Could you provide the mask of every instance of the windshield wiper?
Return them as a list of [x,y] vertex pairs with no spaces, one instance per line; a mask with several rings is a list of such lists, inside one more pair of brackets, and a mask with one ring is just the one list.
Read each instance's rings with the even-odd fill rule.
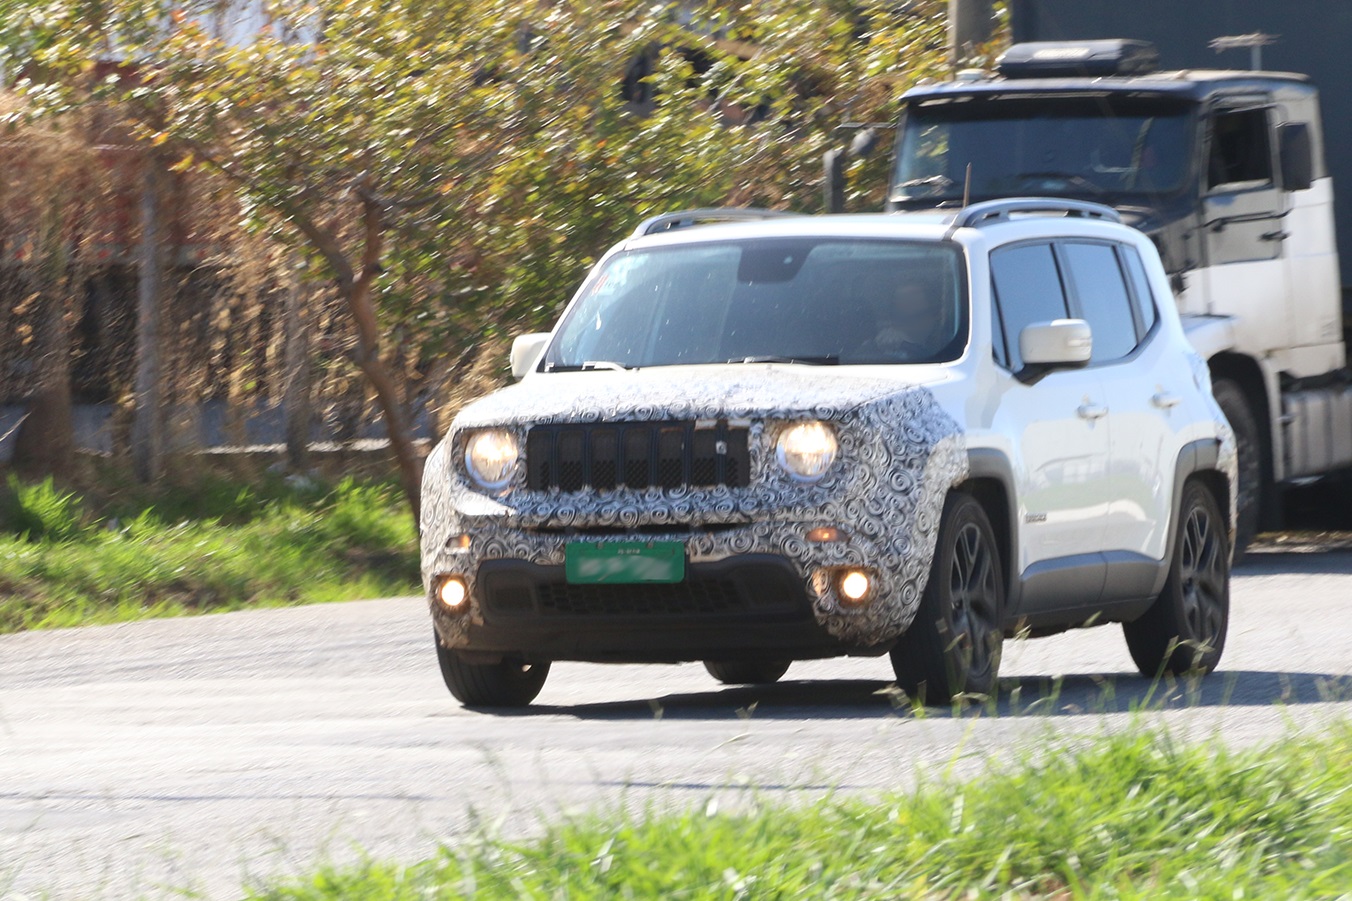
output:
[[570,372],[603,370],[626,371],[631,367],[612,361],[585,361],[580,364],[559,364],[551,363],[546,366],[546,371],[555,372]]
[[953,185],[954,181],[950,178],[941,174],[926,177],[910,179],[895,186],[895,188],[901,189],[917,187],[933,187],[942,189]]
[[727,359],[728,363],[754,364],[759,363],[773,363],[811,365],[839,365],[839,356],[805,356],[799,357],[766,355]]

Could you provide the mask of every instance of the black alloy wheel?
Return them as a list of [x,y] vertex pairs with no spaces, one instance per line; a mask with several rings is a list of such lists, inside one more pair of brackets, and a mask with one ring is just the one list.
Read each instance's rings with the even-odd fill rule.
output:
[[1152,678],[1162,674],[1209,673],[1215,669],[1223,651],[1228,627],[1230,559],[1227,522],[1210,490],[1199,481],[1190,481],[1184,488],[1179,509],[1173,556],[1165,588],[1145,615],[1123,627],[1130,652],[1142,675]]
[[890,653],[899,688],[925,704],[946,704],[961,696],[990,696],[996,688],[1003,639],[1002,622],[1004,591],[998,549],[990,522],[980,503],[968,493],[956,492],[948,497],[941,521],[933,563],[916,618]]

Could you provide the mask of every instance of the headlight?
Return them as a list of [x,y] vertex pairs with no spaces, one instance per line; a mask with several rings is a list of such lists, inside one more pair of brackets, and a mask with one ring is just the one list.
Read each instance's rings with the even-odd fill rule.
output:
[[807,421],[790,426],[780,433],[776,448],[776,457],[780,465],[794,480],[805,482],[816,482],[823,477],[835,459],[838,446],[833,430],[821,421]]
[[494,491],[504,488],[511,482],[519,456],[519,450],[515,437],[507,430],[495,429],[476,432],[468,439],[465,451],[465,463],[469,474],[481,487]]

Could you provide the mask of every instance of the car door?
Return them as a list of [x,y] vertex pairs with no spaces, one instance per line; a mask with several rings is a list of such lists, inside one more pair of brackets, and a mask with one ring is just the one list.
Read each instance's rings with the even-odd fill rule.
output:
[[1276,177],[1273,112],[1270,97],[1229,97],[1212,110],[1208,121],[1206,190],[1202,199],[1203,227],[1200,233],[1205,262],[1201,273],[1210,299],[1222,299],[1226,310],[1237,317],[1241,346],[1263,349],[1291,346],[1292,324],[1281,301],[1288,289],[1284,247],[1287,231],[1288,195],[1281,190]]
[[1090,365],[1101,380],[1108,408],[1107,423],[1111,437],[1106,484],[1110,493],[1101,544],[1108,570],[1104,600],[1128,600],[1150,594],[1164,554],[1170,520],[1174,467],[1182,441],[1183,403],[1192,376],[1184,355],[1158,334],[1156,305],[1138,251],[1129,245],[1098,241],[1062,241],[1057,249],[1072,287],[1072,311],[1090,323],[1095,339]]
[[1111,497],[1106,485],[1109,455],[1108,406],[1098,373],[1093,368],[1056,370],[1029,384],[1014,377],[1022,367],[1017,336],[1026,325],[1071,317],[1061,266],[1051,242],[1039,241],[1014,245],[992,252],[991,262],[997,338],[996,359],[1009,374],[999,399],[996,425],[1012,438],[1020,534],[1018,566],[1024,585],[1021,613],[1095,604],[1103,579],[1102,545],[1105,519]]

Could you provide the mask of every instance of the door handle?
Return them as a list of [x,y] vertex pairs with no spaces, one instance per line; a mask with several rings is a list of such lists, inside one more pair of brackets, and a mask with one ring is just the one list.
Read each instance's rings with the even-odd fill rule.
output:
[[1280,230],[1263,233],[1259,238],[1264,241],[1282,241],[1289,237],[1289,233]]
[[1157,408],[1166,410],[1178,405],[1181,401],[1181,397],[1173,393],[1161,391],[1152,396],[1151,403]]
[[1106,416],[1108,409],[1106,406],[1087,402],[1077,407],[1077,413],[1079,417],[1087,420],[1096,420]]

